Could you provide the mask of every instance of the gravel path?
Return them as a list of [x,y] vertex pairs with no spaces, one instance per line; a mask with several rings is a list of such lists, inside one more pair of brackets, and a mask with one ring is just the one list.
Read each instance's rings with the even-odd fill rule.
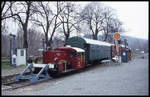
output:
[[109,64],[98,65],[91,67],[87,70],[70,75],[63,77],[47,81],[47,82],[42,83],[22,88],[11,91],[2,91],[2,95],[147,95],[149,94],[148,90],[149,86],[148,79],[148,54],[145,54],[143,60],[140,55],[128,63],[124,63],[120,64],[122,65],[109,63]]

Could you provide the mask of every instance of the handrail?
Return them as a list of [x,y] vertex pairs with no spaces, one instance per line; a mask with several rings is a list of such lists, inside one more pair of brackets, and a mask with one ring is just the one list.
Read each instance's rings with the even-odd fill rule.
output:
[[64,62],[65,64],[65,71],[66,73],[66,69],[67,61],[66,60],[61,60],[58,62]]

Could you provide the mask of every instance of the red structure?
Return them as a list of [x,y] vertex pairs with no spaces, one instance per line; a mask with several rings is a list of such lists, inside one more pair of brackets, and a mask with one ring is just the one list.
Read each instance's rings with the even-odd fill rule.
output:
[[48,63],[57,64],[57,70],[58,72],[67,71],[73,69],[80,69],[85,67],[85,51],[79,48],[71,47],[61,47],[57,48],[53,50],[44,51],[43,54],[43,63],[46,64]]

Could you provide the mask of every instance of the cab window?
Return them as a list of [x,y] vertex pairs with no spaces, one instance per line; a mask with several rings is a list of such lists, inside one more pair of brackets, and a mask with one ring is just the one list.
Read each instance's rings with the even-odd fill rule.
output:
[[71,58],[76,56],[76,52],[71,52],[70,55]]
[[81,59],[82,53],[78,53],[78,57],[76,58]]

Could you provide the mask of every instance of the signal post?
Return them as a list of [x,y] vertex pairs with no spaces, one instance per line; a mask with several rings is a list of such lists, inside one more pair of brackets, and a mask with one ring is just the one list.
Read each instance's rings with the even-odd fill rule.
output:
[[116,49],[117,53],[116,58],[117,62],[121,63],[121,56],[119,54],[119,46],[118,41],[120,38],[120,34],[119,33],[115,33],[114,36]]

